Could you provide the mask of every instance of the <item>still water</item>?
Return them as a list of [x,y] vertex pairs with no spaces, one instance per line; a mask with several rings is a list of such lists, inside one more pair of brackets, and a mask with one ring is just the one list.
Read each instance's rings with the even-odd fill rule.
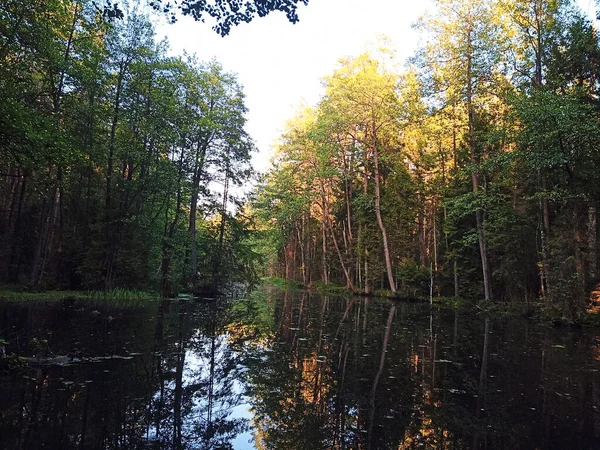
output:
[[0,337],[6,341],[6,351],[27,358],[0,367],[0,449],[501,449],[600,449],[600,335],[589,330],[575,331],[533,324],[522,318],[487,318],[472,312],[362,298],[325,297],[307,293],[262,289],[241,300],[167,301],[125,305],[71,301],[28,304],[6,302],[0,305]]

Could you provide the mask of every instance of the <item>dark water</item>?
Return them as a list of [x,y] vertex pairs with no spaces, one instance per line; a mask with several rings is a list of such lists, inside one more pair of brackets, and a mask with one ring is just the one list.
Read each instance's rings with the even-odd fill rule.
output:
[[471,313],[413,304],[393,304],[385,300],[317,296],[299,292],[259,291],[243,300],[202,302],[153,302],[140,306],[96,305],[74,302],[38,304],[8,303],[0,304],[0,337],[8,342],[7,351],[36,359],[0,365],[0,448],[11,449],[441,449],[600,449],[600,339],[595,332],[558,329],[533,324],[521,318],[488,319]]

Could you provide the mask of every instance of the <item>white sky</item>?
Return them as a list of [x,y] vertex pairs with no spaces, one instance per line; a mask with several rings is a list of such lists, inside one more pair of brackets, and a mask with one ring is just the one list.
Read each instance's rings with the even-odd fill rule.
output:
[[[261,171],[267,169],[272,145],[280,135],[286,122],[303,102],[309,105],[315,105],[322,93],[320,78],[333,72],[339,57],[358,55],[381,35],[388,37],[394,47],[399,61],[403,61],[414,53],[418,43],[418,33],[410,27],[430,5],[430,0],[310,0],[308,5],[299,7],[300,22],[294,25],[290,24],[282,12],[275,12],[264,18],[256,18],[249,24],[242,24],[232,29],[229,36],[222,38],[213,31],[210,23],[199,23],[188,17],[180,18],[176,24],[158,26],[158,37],[168,36],[172,54],[195,53],[202,60],[217,59],[227,71],[237,73],[239,82],[243,85],[249,110],[247,129],[260,150],[253,160],[254,167]],[[593,13],[593,0],[578,0],[583,10]]]
[[236,73],[246,95],[246,104],[249,109],[247,130],[260,148],[252,163],[259,170],[266,170],[271,152],[270,148],[280,135],[286,122],[303,102],[310,105],[316,104],[322,92],[320,78],[333,72],[339,58],[359,54],[380,35],[388,36],[394,46],[400,61],[412,55],[417,45],[417,34],[410,26],[424,11],[429,1],[387,0],[310,0],[308,5],[299,7],[300,22],[294,25],[288,22],[283,13],[275,12],[264,18],[257,18],[249,24],[241,24],[231,30],[230,35],[222,38],[213,31],[210,23],[198,23],[189,18],[180,18],[176,24],[158,26],[158,38],[167,35],[173,54],[196,53],[201,60],[217,59],[227,71]]

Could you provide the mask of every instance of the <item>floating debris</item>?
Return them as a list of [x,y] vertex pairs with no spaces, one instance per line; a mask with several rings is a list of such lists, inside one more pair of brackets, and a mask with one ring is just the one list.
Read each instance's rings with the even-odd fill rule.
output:
[[452,389],[448,389],[448,393],[449,392],[453,394],[465,394],[466,392],[465,390],[450,388]]

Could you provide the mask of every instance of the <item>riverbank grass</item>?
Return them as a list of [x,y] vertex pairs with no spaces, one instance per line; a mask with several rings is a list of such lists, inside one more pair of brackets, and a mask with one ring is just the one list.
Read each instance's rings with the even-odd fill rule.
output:
[[264,284],[271,285],[283,289],[302,289],[304,285],[294,280],[290,280],[278,277],[264,277],[260,279]]
[[115,289],[108,291],[75,291],[71,290],[39,291],[40,292],[4,289],[0,289],[0,301],[17,302],[50,302],[67,300],[80,301],[89,301],[101,303],[138,303],[151,300],[157,300],[161,298],[159,294],[149,291],[132,290],[122,289]]

